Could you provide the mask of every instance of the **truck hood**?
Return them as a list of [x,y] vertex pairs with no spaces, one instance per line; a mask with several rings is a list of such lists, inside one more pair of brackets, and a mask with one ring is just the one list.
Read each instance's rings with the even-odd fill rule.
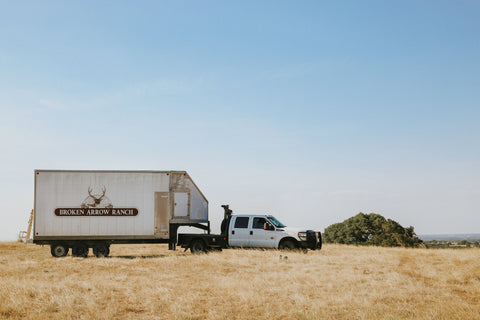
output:
[[283,227],[285,228],[280,228],[289,235],[295,238],[298,238],[298,233],[301,232],[305,232],[308,230],[312,230],[308,228],[292,227]]

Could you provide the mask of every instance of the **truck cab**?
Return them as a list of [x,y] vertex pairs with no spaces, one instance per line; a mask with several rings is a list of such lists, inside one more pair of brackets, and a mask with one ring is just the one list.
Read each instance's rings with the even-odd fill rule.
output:
[[320,249],[322,244],[321,237],[321,233],[306,229],[292,228],[287,226],[282,223],[272,215],[231,215],[228,227],[228,245],[232,247],[257,248],[267,248],[290,249],[308,248],[313,250]]

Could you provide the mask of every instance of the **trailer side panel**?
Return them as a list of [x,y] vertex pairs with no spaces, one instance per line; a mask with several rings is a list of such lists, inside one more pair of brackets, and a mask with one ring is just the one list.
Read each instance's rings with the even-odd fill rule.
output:
[[[185,171],[81,171],[35,170],[35,198],[34,241],[57,239],[169,239],[169,226],[173,223],[191,224],[208,222],[208,202]],[[176,193],[183,193],[187,202],[176,210],[178,217],[174,217]]]

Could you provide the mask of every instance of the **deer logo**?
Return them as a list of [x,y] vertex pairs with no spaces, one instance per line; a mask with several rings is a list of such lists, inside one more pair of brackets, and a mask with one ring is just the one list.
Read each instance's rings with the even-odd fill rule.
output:
[[89,196],[85,198],[81,205],[82,208],[112,208],[113,206],[109,198],[105,196],[106,191],[106,187],[104,185],[101,192],[101,194],[97,193],[92,194],[93,190],[90,186],[88,189],[88,192]]

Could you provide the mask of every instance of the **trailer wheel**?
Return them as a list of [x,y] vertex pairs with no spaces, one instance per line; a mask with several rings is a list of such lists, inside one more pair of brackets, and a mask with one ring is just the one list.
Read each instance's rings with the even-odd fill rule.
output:
[[53,244],[55,245],[51,245],[51,252],[52,256],[57,258],[61,257],[65,257],[68,253],[69,249],[66,245],[62,244]]
[[94,254],[97,258],[106,257],[109,255],[109,246],[106,244],[101,244],[94,247],[93,248],[93,252]]
[[75,245],[72,249],[72,255],[76,257],[81,257],[86,258],[88,255],[88,250],[89,250],[88,246],[87,246],[83,244],[77,244],[79,245]]
[[207,249],[205,244],[203,240],[197,239],[198,240],[193,240],[190,245],[190,249],[191,253],[195,254],[204,253],[208,250],[205,249]]
[[295,250],[297,249],[297,245],[291,240],[284,240],[286,241],[282,241],[279,245],[279,249],[282,250]]
[[110,249],[109,251],[109,246],[105,244],[100,244],[102,245],[98,245],[94,247],[93,248],[93,252],[96,257],[106,257],[109,255]]

